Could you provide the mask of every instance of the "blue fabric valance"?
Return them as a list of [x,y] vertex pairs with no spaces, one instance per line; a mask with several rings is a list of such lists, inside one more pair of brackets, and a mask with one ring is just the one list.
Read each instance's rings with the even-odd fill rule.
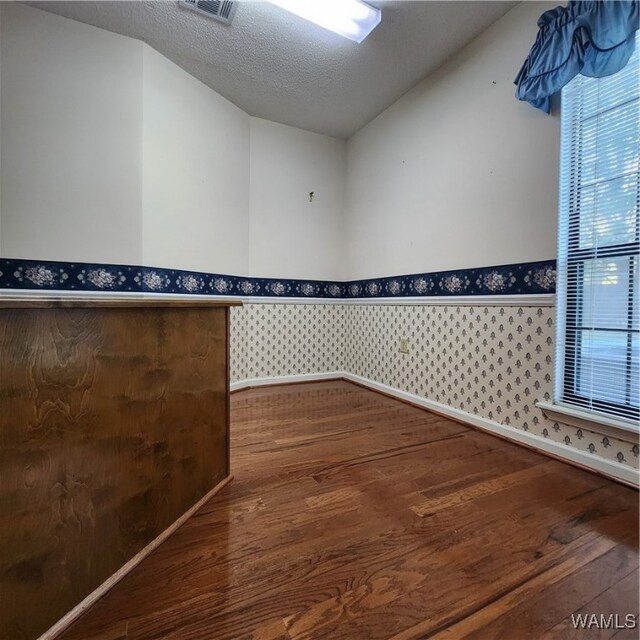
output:
[[557,92],[579,73],[591,77],[602,77],[614,74],[625,66],[633,53],[635,42],[635,32],[639,27],[640,15],[638,1],[614,0],[610,1],[570,1],[567,7],[557,7],[544,13],[538,20],[539,31],[535,42],[515,81],[517,98],[549,113],[551,95]]

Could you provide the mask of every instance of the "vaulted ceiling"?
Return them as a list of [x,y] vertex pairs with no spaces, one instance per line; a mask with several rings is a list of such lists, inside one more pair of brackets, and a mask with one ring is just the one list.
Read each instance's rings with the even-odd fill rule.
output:
[[490,1],[371,1],[383,11],[382,22],[363,43],[357,44],[307,22],[263,0],[243,0],[239,5],[232,26],[224,25],[182,7],[174,0],[156,1],[51,1],[26,3],[69,18],[142,40],[251,115],[342,138],[348,138],[514,6],[516,2]]

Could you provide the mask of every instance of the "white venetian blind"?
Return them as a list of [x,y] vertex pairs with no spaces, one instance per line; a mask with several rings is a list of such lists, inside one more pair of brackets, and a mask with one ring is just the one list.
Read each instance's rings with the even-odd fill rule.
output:
[[634,420],[638,418],[640,387],[639,283],[640,135],[640,38],[636,37],[636,50],[626,67],[616,74],[600,79],[578,76],[562,90],[560,209],[558,248],[558,341],[555,400],[559,402],[592,411]]

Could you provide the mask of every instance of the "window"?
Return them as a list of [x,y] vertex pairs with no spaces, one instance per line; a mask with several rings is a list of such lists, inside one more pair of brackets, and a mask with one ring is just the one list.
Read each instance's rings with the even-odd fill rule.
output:
[[639,270],[640,146],[640,38],[636,37],[636,51],[625,68],[615,75],[600,79],[578,76],[562,90],[560,209],[558,252],[558,321],[555,402],[618,418],[637,420],[639,415],[640,377]]

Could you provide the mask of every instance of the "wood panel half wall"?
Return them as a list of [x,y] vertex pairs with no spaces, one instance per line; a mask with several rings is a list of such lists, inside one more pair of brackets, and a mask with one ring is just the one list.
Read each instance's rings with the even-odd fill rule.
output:
[[228,448],[229,401],[228,304],[219,302],[156,302],[148,300],[0,300],[0,615],[0,639],[36,639],[128,562],[229,475]]

